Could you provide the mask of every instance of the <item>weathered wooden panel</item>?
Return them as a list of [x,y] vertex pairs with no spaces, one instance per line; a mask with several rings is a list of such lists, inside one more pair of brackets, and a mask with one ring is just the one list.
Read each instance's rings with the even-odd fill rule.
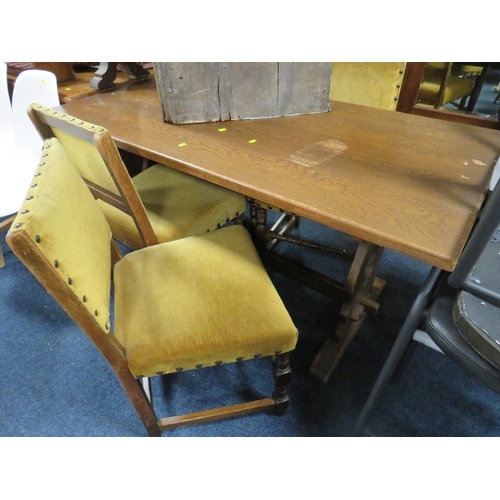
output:
[[275,117],[279,116],[326,112],[331,110],[329,101],[331,70],[331,63],[308,63],[232,62],[230,63],[155,63],[155,76],[163,112],[163,120],[174,123],[190,123]]
[[155,76],[165,121],[176,123],[215,121],[220,120],[220,113],[218,101],[218,63],[201,63],[155,63]]
[[332,67],[332,63],[300,62],[292,63],[279,63],[280,73],[279,110],[278,114],[282,116],[305,114],[330,111],[331,110],[329,102],[330,86]]

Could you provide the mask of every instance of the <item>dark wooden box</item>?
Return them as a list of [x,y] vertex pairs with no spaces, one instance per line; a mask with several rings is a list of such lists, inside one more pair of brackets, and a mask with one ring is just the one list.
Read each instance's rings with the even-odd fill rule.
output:
[[163,120],[177,124],[263,118],[318,113],[331,111],[329,100],[332,63],[295,62],[232,62],[228,63],[212,62],[188,63],[159,62],[154,64],[156,82],[163,111]]

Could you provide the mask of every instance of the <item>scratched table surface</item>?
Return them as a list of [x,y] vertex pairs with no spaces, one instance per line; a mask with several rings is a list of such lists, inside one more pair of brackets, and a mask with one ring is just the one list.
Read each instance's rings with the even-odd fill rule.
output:
[[352,236],[401,253],[446,270],[452,270],[462,250],[486,191],[493,167],[500,153],[500,131],[333,101],[333,111],[326,113],[265,119],[177,125],[164,122],[154,79],[127,84],[112,92],[96,94],[84,99],[71,101],[60,107],[67,113],[108,129],[119,147],[148,159],[165,164],[344,232]]

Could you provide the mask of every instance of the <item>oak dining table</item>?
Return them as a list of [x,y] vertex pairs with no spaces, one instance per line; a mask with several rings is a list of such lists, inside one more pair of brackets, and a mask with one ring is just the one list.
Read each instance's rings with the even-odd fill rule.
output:
[[352,237],[358,244],[345,284],[326,278],[323,283],[333,284],[342,302],[338,324],[320,350],[310,369],[312,376],[326,382],[368,313],[378,310],[377,299],[385,284],[377,275],[377,269],[385,248],[447,271],[453,270],[466,242],[488,188],[493,169],[500,154],[500,131],[425,117],[334,101],[330,112],[284,117],[177,125],[165,122],[154,78],[144,81],[132,81],[116,89],[69,101],[58,108],[73,116],[108,129],[120,149],[151,161],[161,163],[243,194],[249,198],[340,231]]

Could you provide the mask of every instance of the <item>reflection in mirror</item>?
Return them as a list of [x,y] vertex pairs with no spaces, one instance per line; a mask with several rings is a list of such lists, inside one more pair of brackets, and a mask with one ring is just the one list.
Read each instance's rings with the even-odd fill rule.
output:
[[420,108],[438,109],[485,118],[497,119],[500,106],[500,63],[443,62],[439,63],[426,63],[418,94],[416,106]]

